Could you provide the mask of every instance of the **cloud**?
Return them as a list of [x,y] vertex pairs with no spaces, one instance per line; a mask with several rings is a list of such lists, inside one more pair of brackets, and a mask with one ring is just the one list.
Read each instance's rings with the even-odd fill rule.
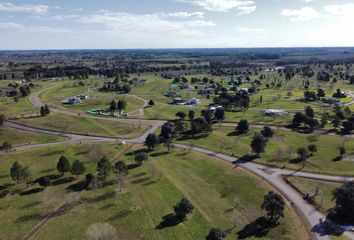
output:
[[15,30],[22,29],[25,27],[22,25],[17,23],[7,22],[0,22],[0,29],[10,29]]
[[21,13],[41,14],[46,14],[48,11],[49,7],[46,5],[36,5],[28,4],[16,5],[12,3],[6,2],[0,2],[0,11],[6,12]]
[[220,12],[227,12],[233,9],[239,10],[240,12],[244,14],[248,14],[256,10],[256,5],[254,1],[246,0],[176,0],[178,1],[193,4],[193,5],[201,7],[209,11]]
[[286,9],[282,10],[280,14],[283,16],[288,17],[290,17],[290,20],[293,21],[307,21],[311,20],[320,16],[320,13],[310,7],[303,7],[300,9],[293,10],[289,9]]
[[349,16],[353,15],[354,9],[354,3],[347,3],[349,4],[345,4],[339,5],[341,4],[329,5],[325,6],[324,9],[326,12],[334,15],[345,16]]
[[170,17],[183,18],[187,18],[191,17],[202,18],[204,17],[204,13],[202,12],[172,12],[174,13],[163,14]]
[[264,33],[265,31],[264,29],[260,28],[254,28],[242,27],[238,27],[237,26],[236,31],[246,33]]

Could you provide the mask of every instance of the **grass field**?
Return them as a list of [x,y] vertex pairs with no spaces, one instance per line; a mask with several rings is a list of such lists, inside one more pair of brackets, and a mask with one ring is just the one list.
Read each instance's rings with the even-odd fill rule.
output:
[[308,192],[312,197],[315,193],[317,188],[319,189],[318,197],[317,195],[314,199],[315,203],[322,206],[321,210],[325,213],[331,208],[335,206],[335,201],[334,203],[333,198],[332,191],[337,188],[338,188],[343,185],[342,184],[322,181],[304,178],[296,177],[288,177],[289,182],[294,186],[301,192],[306,195]]
[[149,127],[145,125],[137,126],[138,125],[125,124],[107,120],[99,120],[86,118],[53,113],[52,113],[46,117],[31,118],[19,119],[15,120],[16,122],[27,125],[50,130],[55,130],[73,133],[95,135],[128,138],[133,138],[138,136]]
[[[348,142],[342,137],[324,135],[304,134],[288,131],[279,131],[276,128],[274,137],[268,142],[265,153],[260,155],[261,156],[253,161],[265,164],[279,167],[283,167],[285,162],[287,168],[294,169],[302,168],[302,164],[299,160],[296,151],[300,147],[306,147],[311,144],[317,144],[318,152],[308,158],[304,171],[316,172],[343,175],[354,175],[353,167],[354,162],[345,160],[339,161],[338,157],[339,153],[338,148],[344,145],[347,150],[346,157],[353,157],[354,141],[348,139]],[[194,139],[176,139],[184,142],[191,143],[218,151],[222,150],[223,152],[231,155],[233,152],[238,157],[243,157],[251,153],[250,143],[255,132],[262,131],[254,129],[247,134],[236,136],[233,128],[222,127],[214,126],[214,130],[209,137]]]
[[[33,239],[85,239],[85,231],[92,223],[107,222],[116,228],[119,239],[204,239],[210,227],[219,226],[230,230],[227,239],[235,239],[236,234],[248,224],[264,214],[259,207],[264,195],[268,190],[268,186],[258,179],[245,173],[241,170],[234,170],[231,165],[207,156],[175,149],[168,155],[162,150],[151,154],[150,159],[141,167],[131,169],[126,179],[124,192],[117,192],[118,185],[109,185],[101,189],[81,192],[78,202],[69,210],[54,218]],[[13,153],[6,156],[0,170],[0,183],[4,185],[10,182],[8,171],[13,161],[18,161],[27,166],[31,160],[31,171],[34,178],[44,175],[56,174],[55,165],[60,155],[65,155],[71,161],[79,159],[85,162],[86,172],[94,173],[97,160],[104,154],[114,163],[117,159],[122,159],[128,164],[133,162],[133,155],[119,156],[123,147],[109,144],[104,144],[83,146],[60,146]],[[42,192],[21,196],[17,194],[0,198],[0,230],[3,236],[17,238],[23,235],[44,217],[42,216],[66,198],[66,187],[80,180],[82,177],[72,182],[51,187],[52,200],[50,205],[43,206],[46,193]],[[298,219],[290,209],[286,207],[285,218],[281,220],[280,225],[270,230],[262,239],[304,239],[308,238]],[[195,208],[187,220],[175,226],[157,228],[161,222],[162,217],[172,212],[172,206],[184,196],[188,197]],[[9,186],[11,190],[24,191],[24,183],[16,186]],[[249,239],[255,238],[249,235]]]
[[61,137],[45,134],[26,132],[10,128],[1,127],[0,130],[0,144],[5,141],[9,142],[14,146],[29,144],[42,143],[54,142],[59,141],[64,139]]

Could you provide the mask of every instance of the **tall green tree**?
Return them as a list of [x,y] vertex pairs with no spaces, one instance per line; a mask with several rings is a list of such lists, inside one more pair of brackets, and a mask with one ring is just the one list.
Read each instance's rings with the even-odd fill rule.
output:
[[72,165],[71,172],[74,175],[78,176],[84,173],[86,169],[85,168],[84,164],[79,160],[75,160]]
[[159,140],[155,134],[149,134],[146,139],[145,141],[145,145],[147,146],[149,150],[154,150],[158,144],[159,142]]
[[96,170],[97,170],[98,177],[105,179],[109,174],[112,168],[111,162],[104,156],[98,161]]
[[257,156],[265,151],[265,149],[267,142],[266,138],[261,134],[257,133],[256,133],[253,138],[250,145],[252,149],[253,152],[256,153]]
[[174,210],[175,214],[178,218],[182,219],[182,220],[186,218],[187,214],[192,213],[194,207],[191,203],[187,198],[182,198],[181,201],[174,206]]
[[283,198],[278,194],[271,191],[264,197],[264,200],[261,206],[261,208],[267,211],[267,215],[269,220],[272,222],[276,222],[278,221],[280,217],[284,217],[284,215],[283,213],[285,208],[285,204]]
[[61,156],[58,161],[57,166],[57,171],[62,174],[66,174],[65,173],[70,171],[71,170],[71,166],[69,161],[65,156]]

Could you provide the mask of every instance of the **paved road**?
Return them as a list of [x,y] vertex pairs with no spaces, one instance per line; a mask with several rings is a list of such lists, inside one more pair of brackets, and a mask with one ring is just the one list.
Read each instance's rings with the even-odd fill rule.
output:
[[[329,237],[321,233],[321,221],[325,220],[325,216],[321,213],[317,211],[309,204],[292,188],[281,180],[281,175],[289,175],[309,178],[330,181],[342,182],[345,180],[353,180],[353,178],[346,178],[342,176],[335,176],[320,174],[300,172],[290,170],[274,168],[270,168],[260,164],[249,162],[241,162],[234,158],[224,154],[215,152],[204,148],[179,144],[173,144],[179,148],[190,148],[194,151],[213,156],[222,160],[232,163],[236,163],[241,167],[250,172],[262,178],[276,188],[292,203],[296,210],[300,212],[305,216],[312,228],[317,230],[315,233],[317,239],[322,240],[329,240]],[[104,137],[89,137],[81,135],[71,134],[64,134],[67,137],[71,139],[67,143],[88,142],[101,142],[99,141],[113,142],[125,140],[132,143],[143,143],[147,135],[156,131],[165,121],[140,120],[136,119],[109,119],[101,117],[96,117],[88,115],[81,115],[84,117],[114,121],[126,123],[136,123],[136,121],[153,126],[141,136],[135,139],[120,139]],[[37,132],[58,135],[62,135],[63,133],[44,130],[36,128],[26,127],[13,123],[6,122],[7,126],[27,131]],[[30,100],[33,105],[39,107],[43,105],[37,96],[47,89],[45,89],[31,95]],[[53,112],[77,116],[77,113],[62,109],[52,109]],[[48,143],[46,144],[41,144],[19,147],[18,150],[35,147],[36,146],[48,146],[56,144],[54,143]],[[345,231],[344,235],[351,239],[354,239],[354,234]],[[225,126],[235,126],[235,124],[222,124]],[[260,124],[253,127],[263,127]]]

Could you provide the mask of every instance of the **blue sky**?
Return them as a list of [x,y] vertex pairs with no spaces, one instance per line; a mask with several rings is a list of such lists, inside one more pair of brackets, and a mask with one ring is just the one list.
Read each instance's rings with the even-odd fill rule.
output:
[[104,49],[154,48],[255,47],[354,46],[354,33],[353,29],[354,17],[354,1],[344,0],[171,0],[40,0],[22,0],[0,1],[0,50],[17,49]]

